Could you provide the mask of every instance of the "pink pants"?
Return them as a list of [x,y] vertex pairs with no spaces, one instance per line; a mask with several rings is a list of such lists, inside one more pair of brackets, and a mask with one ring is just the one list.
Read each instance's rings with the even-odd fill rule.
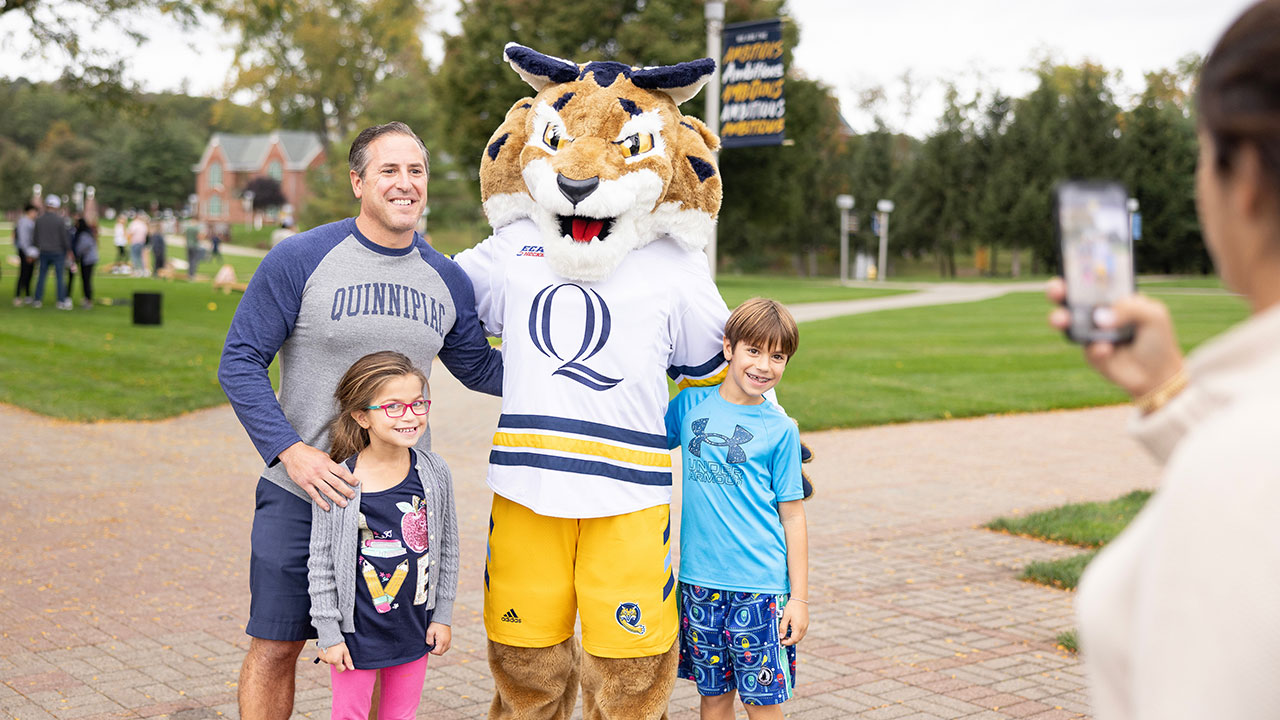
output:
[[420,660],[375,670],[348,670],[341,672],[331,665],[332,701],[332,720],[368,720],[373,686],[381,673],[381,688],[379,712],[379,720],[414,720],[420,700],[427,663],[427,655]]

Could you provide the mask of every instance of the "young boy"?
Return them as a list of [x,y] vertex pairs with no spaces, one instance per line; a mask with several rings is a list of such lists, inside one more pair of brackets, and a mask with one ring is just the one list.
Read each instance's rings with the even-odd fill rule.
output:
[[733,719],[735,690],[752,720],[782,719],[781,703],[790,698],[795,680],[795,647],[808,628],[807,533],[802,500],[799,436],[795,423],[763,395],[777,384],[798,344],[798,331],[792,315],[776,301],[754,298],[737,307],[726,323],[724,345],[728,376],[717,386],[685,389],[670,403],[666,419],[669,444],[682,446],[683,490],[679,581],[681,614],[679,676],[695,681],[701,697],[701,720]]

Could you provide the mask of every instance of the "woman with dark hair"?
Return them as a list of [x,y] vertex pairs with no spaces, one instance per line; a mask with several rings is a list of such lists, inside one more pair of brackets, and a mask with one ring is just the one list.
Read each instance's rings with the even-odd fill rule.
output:
[[[1195,351],[1184,363],[1166,307],[1138,294],[1095,316],[1101,326],[1134,326],[1134,341],[1124,345],[1094,343],[1084,350],[1089,364],[1136,399],[1132,432],[1164,465],[1160,488],[1127,530],[1094,560],[1082,580],[1077,602],[1082,650],[1089,672],[1096,718],[1227,719],[1280,718],[1280,537],[1274,522],[1280,507],[1280,446],[1276,434],[1280,392],[1280,0],[1265,0],[1252,6],[1228,28],[1203,65],[1198,98],[1200,156],[1196,179],[1196,200],[1206,244],[1224,283],[1248,301],[1252,317]],[[1055,279],[1047,292],[1058,303],[1066,296],[1063,282]],[[1050,324],[1063,329],[1069,320],[1063,308],[1051,312]]]
[[[93,273],[99,258],[97,228],[82,217],[77,220],[73,233],[72,250],[79,267],[83,292],[82,307],[87,309],[93,306]],[[68,295],[70,297],[70,285]]]

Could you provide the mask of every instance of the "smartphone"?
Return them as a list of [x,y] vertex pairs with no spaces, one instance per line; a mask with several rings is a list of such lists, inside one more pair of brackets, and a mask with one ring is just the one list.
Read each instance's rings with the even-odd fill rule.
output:
[[1059,184],[1055,191],[1055,205],[1066,286],[1066,305],[1070,315],[1070,324],[1066,331],[1069,340],[1084,344],[1096,342],[1124,343],[1133,339],[1133,327],[1099,328],[1094,322],[1094,311],[1133,294],[1136,289],[1126,188],[1118,182],[1102,181],[1070,181]]

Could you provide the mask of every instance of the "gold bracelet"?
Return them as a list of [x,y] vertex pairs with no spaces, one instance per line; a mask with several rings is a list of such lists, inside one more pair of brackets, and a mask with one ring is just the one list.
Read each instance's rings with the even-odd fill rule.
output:
[[1163,407],[1186,387],[1190,379],[1184,367],[1180,368],[1178,372],[1154,389],[1135,399],[1133,404],[1144,414],[1149,414]]

